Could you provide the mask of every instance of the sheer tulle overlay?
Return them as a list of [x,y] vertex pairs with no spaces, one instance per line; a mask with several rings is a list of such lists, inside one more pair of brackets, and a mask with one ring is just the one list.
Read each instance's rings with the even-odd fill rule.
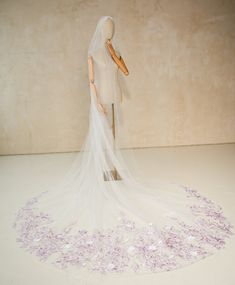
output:
[[[138,181],[128,166],[127,159],[117,140],[113,138],[110,122],[105,115],[98,111],[94,95],[90,89],[90,101],[89,130],[84,143],[73,164],[62,180],[55,187],[43,190],[40,194],[29,201],[18,211],[13,225],[17,234],[17,240],[21,246],[42,260],[51,263],[60,268],[75,271],[82,276],[82,272],[95,273],[151,273],[172,270],[192,263],[212,254],[217,250],[224,247],[226,240],[233,234],[231,222],[224,216],[221,207],[209,199],[201,195],[197,190],[185,185],[171,182],[167,183],[155,182],[153,188]],[[120,74],[113,69],[115,64],[102,41],[101,27],[107,16],[100,19],[90,45],[88,54],[93,56],[95,71],[95,75],[99,73],[99,66],[95,61],[97,51],[103,52],[105,63],[106,81],[110,86],[115,99],[115,111],[116,137],[122,134],[127,134],[121,114],[120,102],[120,94],[126,88]],[[111,171],[114,167],[118,172],[118,180]],[[99,93],[98,75],[96,81]]]

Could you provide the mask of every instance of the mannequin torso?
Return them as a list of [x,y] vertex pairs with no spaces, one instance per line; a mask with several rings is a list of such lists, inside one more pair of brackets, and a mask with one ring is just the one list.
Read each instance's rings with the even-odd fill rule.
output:
[[[114,24],[113,19],[107,18],[102,26],[102,40],[103,44],[101,48],[97,50],[91,55],[88,57],[89,75],[90,84],[96,99],[99,110],[107,115],[107,108],[110,108],[111,104],[113,104],[115,100],[114,96],[118,96],[122,102],[122,97],[121,90],[118,79],[118,68],[120,67],[123,72],[127,75],[129,74],[124,62],[119,53],[113,49],[112,45],[111,40],[114,34]],[[110,59],[113,58],[113,62],[108,71],[105,67],[105,61],[106,59],[104,53],[106,48],[110,55]],[[115,82],[115,87],[110,85],[110,81]],[[113,93],[112,89],[117,90],[118,94]],[[109,77],[115,80],[108,80]]]
[[109,72],[109,76],[113,76],[115,77],[115,81],[117,84],[117,90],[120,90],[120,86],[118,85],[117,74],[118,70],[118,66],[114,63],[108,71],[106,70],[104,54],[102,50],[97,50],[93,55],[94,75],[94,83],[96,86],[98,91],[98,95],[102,104],[111,104],[115,101],[113,92],[112,91],[112,85],[111,87],[108,81],[107,83],[107,72]]

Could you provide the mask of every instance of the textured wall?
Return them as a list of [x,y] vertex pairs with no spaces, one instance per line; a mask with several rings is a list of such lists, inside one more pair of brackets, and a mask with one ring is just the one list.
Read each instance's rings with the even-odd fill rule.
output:
[[88,125],[88,114],[89,106],[87,61],[86,54],[89,42],[98,20],[102,15],[110,15],[114,17],[116,25],[116,37],[119,43],[120,49],[130,71],[127,81],[130,97],[124,98],[123,109],[126,126],[131,137],[132,147],[146,147],[166,145],[182,145],[229,142],[235,142],[235,64],[234,60],[235,40],[235,1],[221,0],[159,0],[50,0],[0,0],[0,9],[0,150],[1,154],[50,152],[78,150],[84,140]]

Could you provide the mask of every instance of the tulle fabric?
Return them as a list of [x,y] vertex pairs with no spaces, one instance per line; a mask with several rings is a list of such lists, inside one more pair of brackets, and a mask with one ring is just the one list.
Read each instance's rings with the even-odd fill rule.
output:
[[[96,104],[95,95],[90,87],[90,92],[89,130],[85,141],[71,168],[61,183],[41,199],[41,209],[55,217],[54,225],[61,229],[69,223],[75,223],[78,229],[96,229],[101,227],[108,228],[114,225],[120,215],[120,210],[124,211],[128,214],[135,215],[141,223],[152,222],[156,222],[157,225],[161,225],[168,214],[173,212],[182,216],[181,218],[188,219],[190,213],[184,205],[182,191],[177,191],[172,183],[171,195],[167,189],[167,184],[163,184],[156,189],[157,180],[153,189],[137,182],[137,177],[134,177],[130,169],[127,165],[127,161],[132,160],[132,166],[135,161],[133,153],[133,149],[122,150],[118,142],[122,140],[129,141],[128,134],[123,121],[120,102],[121,92],[127,89],[121,70],[115,71],[116,66],[103,42],[102,28],[102,24],[109,18],[113,20],[109,15],[101,18],[97,25],[96,29],[89,46],[88,54],[93,57],[95,83],[98,95],[103,98],[99,88],[99,81],[100,77],[98,65],[96,61],[96,53],[102,51],[105,65],[104,70],[108,90],[112,90],[114,100],[115,128],[116,138],[114,139],[112,131],[111,106],[108,108],[109,118],[98,110]],[[116,169],[120,179],[117,181],[110,170]],[[103,175],[108,172],[109,174],[109,180],[105,181]],[[112,43],[116,50],[118,48],[113,37]],[[163,194],[168,193],[165,198]],[[73,230],[77,230],[74,225]]]
[[[37,255],[43,260],[52,260],[57,265],[67,269],[80,278],[90,276],[94,273],[150,273],[174,269],[191,263],[205,257],[224,245],[226,240],[232,233],[232,226],[227,219],[223,216],[221,208],[213,202],[199,194],[196,190],[174,182],[161,182],[156,179],[153,186],[142,184],[134,174],[127,163],[131,160],[137,162],[131,149],[125,150],[119,146],[119,137],[125,135],[125,142],[128,138],[121,111],[120,94],[127,90],[122,74],[114,72],[114,63],[107,50],[102,43],[102,25],[109,16],[105,16],[100,19],[88,50],[88,55],[93,55],[96,72],[95,52],[102,49],[105,60],[106,82],[111,86],[114,97],[116,139],[114,139],[110,122],[105,115],[98,111],[94,95],[90,89],[89,129],[85,140],[71,167],[58,184],[43,191],[39,196],[32,199],[19,211],[14,225],[18,232],[19,240],[26,249]],[[115,168],[120,176],[117,181],[110,171]],[[103,175],[108,172],[110,178],[106,181]],[[96,79],[98,92],[99,94],[99,85]],[[117,48],[114,38],[113,45]]]

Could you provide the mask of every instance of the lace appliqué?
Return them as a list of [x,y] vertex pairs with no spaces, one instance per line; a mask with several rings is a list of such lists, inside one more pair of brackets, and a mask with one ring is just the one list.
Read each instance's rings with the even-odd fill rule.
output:
[[82,229],[75,234],[70,234],[71,228],[65,228],[62,232],[58,233],[51,228],[50,223],[54,220],[45,213],[38,212],[37,207],[38,197],[34,197],[21,208],[17,214],[15,222],[13,226],[16,230],[18,236],[17,241],[22,245],[20,246],[39,257],[41,261],[50,261],[57,266],[64,269],[70,266],[85,267],[89,270],[102,273],[113,272],[155,272],[172,270],[194,262],[207,256],[213,253],[215,249],[221,249],[225,244],[225,240],[235,233],[232,232],[233,225],[223,215],[221,207],[210,200],[202,196],[195,190],[185,186],[182,186],[186,192],[189,199],[195,199],[201,203],[189,204],[190,209],[195,217],[195,224],[191,225],[174,218],[174,225],[167,225],[160,230],[150,223],[143,227],[137,227],[135,223],[121,216],[117,226],[104,232],[98,230],[91,232]]

